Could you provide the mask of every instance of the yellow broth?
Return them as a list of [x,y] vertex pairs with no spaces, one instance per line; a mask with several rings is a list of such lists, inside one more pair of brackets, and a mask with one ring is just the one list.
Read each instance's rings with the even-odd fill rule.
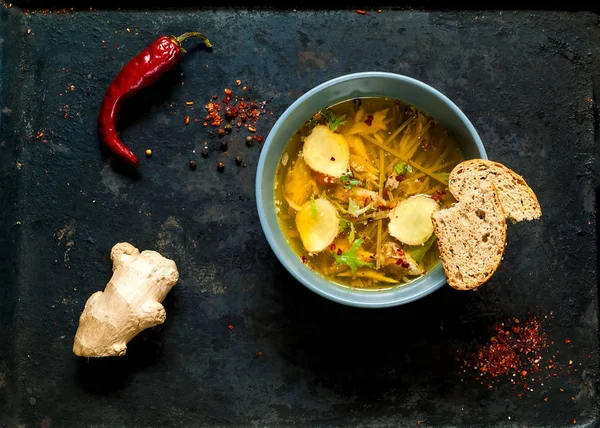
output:
[[[447,189],[448,173],[464,159],[456,142],[443,126],[425,113],[414,107],[395,100],[383,98],[362,98],[336,104],[310,118],[291,138],[281,158],[275,179],[275,204],[279,224],[289,244],[307,266],[322,276],[338,284],[354,288],[379,289],[403,285],[419,277],[439,263],[439,255],[433,235],[424,246],[408,246],[389,235],[387,211],[405,199],[423,194],[437,201],[440,207],[446,207],[455,202]],[[329,178],[335,183],[324,183],[323,176],[308,167],[301,157],[305,139],[310,135],[316,124],[329,125],[328,118],[339,118],[345,115],[345,122],[334,131],[353,143],[349,143],[350,159],[348,175]],[[298,204],[306,204],[309,192],[312,198],[325,198],[338,208],[338,214],[347,228],[340,232],[331,245],[322,251],[311,253],[305,250],[296,223]],[[384,266],[378,254],[384,244],[392,242],[412,257],[423,272],[411,275],[392,266]],[[368,210],[357,218],[347,213],[350,195],[361,193],[375,194],[359,208],[365,208],[368,202],[379,195],[387,205]],[[371,265],[362,267],[353,274],[350,266],[336,260],[336,255],[345,254],[360,237],[364,239],[357,252],[359,259]],[[354,234],[350,229],[349,222],[354,227]]]

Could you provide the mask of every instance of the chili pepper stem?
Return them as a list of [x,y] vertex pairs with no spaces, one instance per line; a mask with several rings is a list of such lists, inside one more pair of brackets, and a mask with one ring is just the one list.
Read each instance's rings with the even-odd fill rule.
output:
[[197,37],[201,39],[205,45],[206,47],[211,48],[212,46],[211,42],[210,42],[206,36],[199,32],[187,32],[185,33],[184,33],[178,37],[172,36],[170,36],[171,40],[178,45],[182,52],[186,53],[186,50],[181,46],[182,42],[191,37]]

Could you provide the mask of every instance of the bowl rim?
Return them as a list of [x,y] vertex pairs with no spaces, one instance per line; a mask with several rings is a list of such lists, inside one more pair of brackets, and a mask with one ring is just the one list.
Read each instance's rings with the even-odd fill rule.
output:
[[[438,98],[452,110],[465,125],[475,144],[477,150],[481,158],[487,159],[487,154],[479,135],[470,121],[458,106],[440,91],[421,81],[404,75],[388,72],[369,71],[342,75],[319,84],[302,95],[285,109],[271,129],[261,150],[255,182],[255,192],[257,209],[262,230],[273,252],[279,261],[294,278],[306,287],[317,294],[330,300],[344,305],[365,308],[379,308],[392,307],[412,302],[432,293],[447,283],[447,277],[443,275],[444,280],[435,283],[410,296],[399,296],[378,302],[373,302],[361,300],[360,296],[369,293],[376,292],[376,290],[356,290],[349,287],[344,287],[348,292],[343,294],[347,297],[341,297],[314,284],[301,273],[299,268],[305,266],[292,264],[284,256],[272,232],[263,201],[265,197],[262,187],[263,177],[266,162],[267,154],[279,129],[297,107],[316,94],[329,87],[340,83],[358,79],[371,78],[389,78],[414,85]],[[334,287],[343,287],[326,279],[321,277]],[[436,268],[442,268],[440,263]],[[279,224],[275,225],[279,230]],[[425,278],[427,274],[420,278]]]

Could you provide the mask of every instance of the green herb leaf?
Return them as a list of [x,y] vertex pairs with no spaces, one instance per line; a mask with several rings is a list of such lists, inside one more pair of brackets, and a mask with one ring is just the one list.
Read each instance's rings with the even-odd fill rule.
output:
[[348,223],[350,224],[350,228],[351,230],[348,236],[348,240],[351,245],[354,242],[355,238],[355,228],[353,223]]
[[361,238],[354,242],[349,250],[345,252],[340,255],[334,254],[335,261],[339,264],[344,264],[350,267],[353,275],[355,275],[357,269],[364,266],[373,267],[373,263],[367,263],[358,258],[357,253],[360,246],[365,240]]
[[316,220],[318,218],[317,207],[315,201],[314,194],[312,194],[311,197],[311,206],[313,215]]
[[406,165],[403,161],[402,163],[399,163],[394,166],[394,171],[399,175],[404,173]]
[[406,253],[412,257],[417,263],[420,263],[430,249],[437,238],[433,234],[423,245],[417,246],[410,246],[405,249]]
[[337,117],[329,110],[326,109],[321,111],[321,113],[325,118],[328,122],[328,126],[332,131],[336,131],[338,128],[346,123],[346,119],[345,121],[346,116],[345,114],[341,116]]
[[413,167],[409,164],[406,165],[406,169],[409,173],[413,173]]
[[350,189],[355,186],[359,184],[360,184],[360,180],[353,178],[352,177],[350,173],[349,173],[342,175],[340,179],[342,183],[346,189]]
[[342,218],[340,218],[338,234],[344,231],[351,223]]
[[367,212],[368,210],[373,208],[373,203],[371,203],[363,208],[359,208],[361,207],[351,198],[349,198],[349,205],[347,211],[350,215],[357,217]]

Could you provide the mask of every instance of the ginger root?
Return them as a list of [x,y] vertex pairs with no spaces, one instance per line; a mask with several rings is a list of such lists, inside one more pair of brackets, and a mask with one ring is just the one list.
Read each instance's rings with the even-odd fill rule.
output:
[[175,262],[154,251],[145,251],[141,252],[130,243],[118,243],[111,249],[111,259],[113,263],[113,274],[104,291],[98,291],[90,296],[81,315],[72,350],[77,356],[88,357],[123,356],[126,352],[128,342],[143,330],[165,322],[166,316],[165,310],[161,303],[178,279],[179,275]]

